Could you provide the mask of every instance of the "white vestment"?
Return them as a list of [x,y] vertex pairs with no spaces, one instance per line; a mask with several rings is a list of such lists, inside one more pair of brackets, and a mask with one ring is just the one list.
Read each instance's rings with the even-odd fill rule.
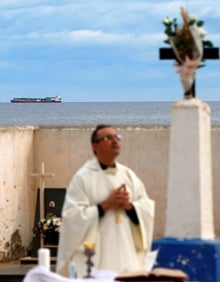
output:
[[[115,168],[110,168],[102,170],[96,158],[87,162],[76,174],[73,178],[67,190],[64,204],[62,212],[62,223],[58,250],[57,265],[57,272],[62,275],[68,277],[69,273],[68,270],[70,262],[74,262],[76,266],[76,270],[79,278],[86,275],[86,258],[84,254],[84,241],[95,243],[95,254],[92,258],[95,269],[112,270],[120,273],[128,271],[144,270],[146,252],[150,251],[153,232],[154,214],[154,201],[149,198],[146,192],[144,185],[131,169],[121,164],[117,163]],[[133,205],[137,214],[139,221],[139,225],[134,224],[123,209],[119,209],[121,221],[120,223],[116,223],[116,213],[113,209],[105,212],[104,216],[99,219],[97,204],[101,203],[107,199],[114,189],[119,187],[124,183],[130,196],[130,201]]]

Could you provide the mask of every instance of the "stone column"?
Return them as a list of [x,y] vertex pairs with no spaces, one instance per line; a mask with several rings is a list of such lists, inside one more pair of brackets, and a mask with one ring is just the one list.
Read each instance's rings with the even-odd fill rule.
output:
[[214,239],[214,235],[212,187],[212,174],[211,151],[210,114],[210,110],[209,105],[195,98],[193,99],[187,99],[175,102],[172,106],[171,113],[170,151],[169,167],[168,186],[166,225],[165,236],[169,237],[186,238]]

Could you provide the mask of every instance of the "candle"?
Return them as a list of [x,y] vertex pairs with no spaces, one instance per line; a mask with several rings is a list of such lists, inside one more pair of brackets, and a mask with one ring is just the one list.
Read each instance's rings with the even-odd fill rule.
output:
[[45,248],[42,248],[38,250],[38,265],[42,266],[49,270],[50,270],[50,250]]
[[94,250],[95,246],[95,244],[90,242],[84,242],[84,248],[87,250]]

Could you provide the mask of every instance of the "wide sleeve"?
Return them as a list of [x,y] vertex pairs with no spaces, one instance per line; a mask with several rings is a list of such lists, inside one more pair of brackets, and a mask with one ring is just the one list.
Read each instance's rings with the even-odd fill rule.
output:
[[133,236],[137,249],[147,252],[151,249],[152,240],[153,236],[154,223],[155,211],[155,202],[151,199],[150,199],[148,195],[145,187],[142,181],[131,171],[129,171],[130,176],[129,176],[131,180],[133,188],[132,203],[134,207],[139,220],[139,225],[135,225],[131,222]]
[[98,227],[98,211],[96,205],[91,205],[86,190],[83,179],[80,175],[73,176],[73,178],[67,190],[63,208],[62,213],[62,223],[59,244],[58,250],[57,265],[57,272],[64,276],[68,276],[68,266],[70,261],[76,250],[82,249],[85,241],[95,242],[96,236],[96,231]]

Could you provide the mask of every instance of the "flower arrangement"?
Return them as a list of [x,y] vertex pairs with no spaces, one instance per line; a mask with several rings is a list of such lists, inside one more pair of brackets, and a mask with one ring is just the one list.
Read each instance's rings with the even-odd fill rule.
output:
[[58,245],[60,229],[61,229],[62,219],[54,214],[52,213],[48,213],[45,218],[43,218],[40,220],[35,228],[35,235],[39,234],[43,237],[45,246],[46,245]]
[[49,213],[48,212],[47,216],[39,221],[38,226],[40,232],[45,238],[48,233],[60,233],[60,230],[62,222],[61,218],[56,216],[55,214]]
[[163,22],[165,27],[165,31],[164,31],[167,36],[165,43],[171,45],[175,55],[176,59],[175,66],[177,67],[177,71],[180,75],[180,79],[183,86],[185,92],[185,96],[190,95],[191,91],[194,81],[195,72],[198,67],[202,67],[201,62],[203,59],[203,52],[204,48],[209,47],[213,47],[212,42],[204,39],[207,33],[204,28],[203,30],[204,21],[198,20],[196,15],[189,16],[185,9],[181,8],[180,12],[183,20],[183,25],[179,26],[176,18],[172,19],[170,17],[166,17]]

